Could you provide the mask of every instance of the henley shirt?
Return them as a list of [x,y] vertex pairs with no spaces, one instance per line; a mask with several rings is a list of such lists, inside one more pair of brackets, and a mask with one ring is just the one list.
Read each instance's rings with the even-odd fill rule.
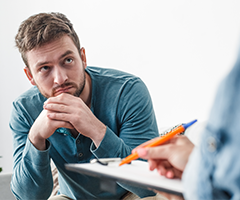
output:
[[35,148],[28,138],[29,131],[34,122],[43,109],[43,104],[47,100],[40,92],[36,86],[32,87],[27,91],[21,95],[14,101],[10,121],[10,127],[12,131],[14,152],[13,157],[14,161],[11,188],[17,199],[47,199],[51,194],[53,187],[53,182],[50,164],[50,159],[52,159],[58,170],[58,178],[60,189],[58,194],[64,194],[74,199],[119,199],[122,195],[126,193],[125,189],[118,185],[116,194],[112,194],[100,189],[100,179],[77,173],[66,170],[64,165],[67,163],[86,163],[95,158],[125,157],[129,155],[132,149],[144,142],[158,136],[159,135],[151,98],[148,89],[140,78],[127,73],[112,69],[93,67],[88,66],[85,71],[90,75],[92,86],[91,110],[98,119],[107,126],[106,134],[98,148],[96,148],[91,139],[80,134],[75,139],[67,128],[58,128],[51,137],[47,138],[47,149],[44,151],[40,151]]

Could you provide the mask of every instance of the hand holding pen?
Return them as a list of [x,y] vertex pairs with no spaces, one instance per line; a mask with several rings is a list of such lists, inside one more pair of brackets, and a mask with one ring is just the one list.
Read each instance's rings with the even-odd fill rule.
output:
[[180,125],[172,129],[165,133],[166,135],[158,137],[144,143],[133,149],[132,154],[125,158],[120,164],[121,165],[129,162],[132,160],[139,158],[148,159],[150,171],[151,170],[157,169],[160,175],[162,175],[168,178],[181,178],[183,170],[184,170],[186,165],[188,161],[189,156],[191,153],[194,147],[193,143],[185,136],[178,136],[174,137],[174,136],[183,132],[190,126],[198,120],[195,120],[189,123]]
[[158,173],[161,175],[165,176],[167,178],[181,178],[183,172],[188,161],[188,159],[194,147],[194,145],[186,136],[182,135],[183,136],[177,136],[172,138],[162,145],[154,147],[146,148],[140,146],[134,149],[133,153],[137,152],[139,158],[147,159],[149,164],[149,168],[151,171],[155,169],[157,169]]

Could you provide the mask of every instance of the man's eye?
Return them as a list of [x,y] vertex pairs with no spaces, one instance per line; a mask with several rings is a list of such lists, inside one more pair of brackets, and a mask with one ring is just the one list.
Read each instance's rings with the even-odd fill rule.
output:
[[68,64],[72,63],[73,59],[69,58],[68,57],[65,61],[66,64]]
[[41,73],[42,72],[44,72],[50,69],[49,68],[48,66],[44,66],[40,68]]

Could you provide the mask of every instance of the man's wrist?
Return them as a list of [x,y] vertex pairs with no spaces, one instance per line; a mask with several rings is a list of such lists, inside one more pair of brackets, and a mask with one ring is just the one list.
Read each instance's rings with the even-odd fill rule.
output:
[[102,141],[106,133],[106,129],[107,129],[106,125],[102,124],[98,131],[98,134],[92,139],[94,143],[94,144],[96,147],[97,148],[98,148]]
[[41,151],[46,150],[46,139],[36,136],[32,135],[34,134],[29,134],[28,139],[29,137],[30,142],[32,143],[35,148]]

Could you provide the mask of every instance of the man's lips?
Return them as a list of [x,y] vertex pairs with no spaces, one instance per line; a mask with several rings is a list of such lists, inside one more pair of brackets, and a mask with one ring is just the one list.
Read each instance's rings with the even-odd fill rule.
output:
[[69,93],[69,91],[72,87],[73,89],[73,86],[66,86],[68,87],[60,88],[54,91],[54,96],[56,96],[62,93]]

